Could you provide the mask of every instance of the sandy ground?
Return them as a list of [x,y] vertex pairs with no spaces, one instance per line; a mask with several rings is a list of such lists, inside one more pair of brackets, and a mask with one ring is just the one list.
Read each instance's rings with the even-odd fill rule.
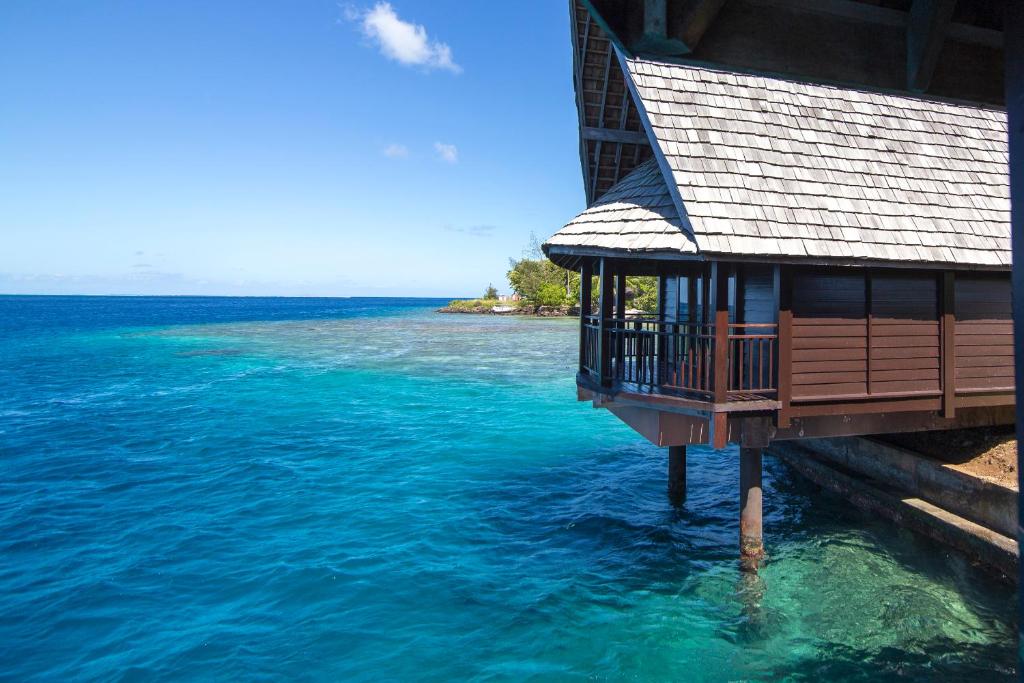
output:
[[1017,446],[1012,427],[1001,427],[886,435],[882,439],[891,443],[947,462],[954,468],[970,474],[988,478],[1010,488],[1017,489]]

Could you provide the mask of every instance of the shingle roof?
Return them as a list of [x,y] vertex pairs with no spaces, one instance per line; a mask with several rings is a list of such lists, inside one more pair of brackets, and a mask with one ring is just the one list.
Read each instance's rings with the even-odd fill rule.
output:
[[[658,62],[621,56],[626,77],[644,109],[648,133],[656,144],[656,155],[682,222],[673,222],[692,234],[698,251],[710,254],[823,259],[922,262],[1003,267],[1010,266],[1010,236],[1006,112],[968,106]],[[569,226],[590,214],[591,208]]]
[[684,232],[677,209],[656,161],[651,159],[639,166],[610,189],[591,207],[577,217],[547,241],[546,247],[571,247],[589,249],[611,249],[632,252],[674,252],[695,254],[697,249],[692,237]]

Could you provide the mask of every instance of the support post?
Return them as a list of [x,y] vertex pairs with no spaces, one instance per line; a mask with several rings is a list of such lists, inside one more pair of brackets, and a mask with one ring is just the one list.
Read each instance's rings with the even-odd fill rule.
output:
[[617,341],[614,346],[616,354],[616,364],[620,377],[624,377],[623,372],[623,366],[625,354],[625,336],[622,331],[627,327],[625,322],[626,300],[626,277],[624,273],[618,272],[615,278],[615,316],[618,320],[613,327],[619,331],[617,335]]
[[720,262],[713,262],[709,288],[709,307],[714,311],[713,400],[716,411],[713,415],[712,430],[712,446],[716,449],[724,448],[728,441],[728,414],[718,410],[728,401],[729,354],[728,275],[726,265]]
[[607,260],[602,258],[600,262],[599,332],[598,337],[598,358],[600,373],[599,383],[603,386],[611,386],[611,343],[609,325],[608,321],[611,316],[612,308],[612,290],[613,280]]
[[680,506],[686,497],[686,445],[680,446],[670,446],[668,456],[668,497],[673,506]]
[[941,331],[941,374],[943,394],[942,415],[946,418],[951,419],[955,417],[955,364],[955,287],[954,272],[947,271],[942,274],[942,292],[941,296],[942,306]]
[[780,406],[777,416],[776,426],[780,428],[788,428],[790,424],[790,405],[792,394],[792,274],[789,266],[776,265],[774,272],[775,299],[779,308],[777,333],[778,351],[778,361],[776,365],[776,380],[777,396]]
[[644,37],[653,40],[665,40],[667,29],[666,24],[667,4],[666,0],[644,0]]
[[591,315],[592,305],[592,283],[593,267],[591,261],[587,260],[581,265],[580,276],[580,333],[579,356],[579,370],[581,374],[587,374],[588,370],[586,362],[588,341],[587,327],[587,316]]
[[740,552],[741,568],[745,571],[757,571],[765,556],[763,544],[762,515],[762,448],[741,447],[740,452]]

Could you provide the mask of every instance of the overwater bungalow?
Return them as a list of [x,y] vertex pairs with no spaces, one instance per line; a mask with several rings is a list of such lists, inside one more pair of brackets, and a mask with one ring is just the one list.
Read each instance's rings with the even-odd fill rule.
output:
[[[599,282],[596,296],[582,286],[577,397],[608,410],[655,444],[669,448],[670,489],[684,486],[686,445],[740,446],[740,554],[750,567],[763,555],[760,488],[762,450],[774,441],[1009,424],[1014,422],[1014,354],[1010,276],[1011,258],[1006,111],[1002,106],[1001,11],[985,11],[1000,3],[912,2],[651,1],[573,0],[570,5],[582,172],[588,207],[543,244],[549,259]],[[626,276],[657,275],[660,295],[657,315],[626,315]]]

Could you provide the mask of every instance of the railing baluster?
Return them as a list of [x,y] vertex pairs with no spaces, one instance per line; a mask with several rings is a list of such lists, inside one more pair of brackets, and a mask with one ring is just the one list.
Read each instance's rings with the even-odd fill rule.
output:
[[[600,381],[602,360],[599,356],[601,327],[606,335],[604,347],[612,359],[610,377],[620,382],[634,384],[648,389],[699,395],[706,399],[714,392],[713,379],[715,372],[716,343],[714,325],[689,322],[667,322],[645,318],[610,318],[602,325],[598,316],[587,316],[583,322],[583,372]],[[725,358],[728,365],[725,373],[726,391],[734,396],[752,394],[764,396],[775,394],[774,377],[777,348],[777,326],[773,324],[733,323],[723,341],[727,345]]]

